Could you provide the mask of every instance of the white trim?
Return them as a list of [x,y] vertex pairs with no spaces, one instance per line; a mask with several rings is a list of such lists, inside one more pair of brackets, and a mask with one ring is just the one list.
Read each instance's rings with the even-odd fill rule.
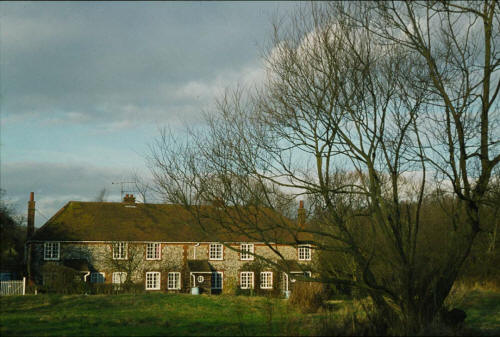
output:
[[[112,275],[112,284],[122,284],[126,281],[127,273],[128,272],[113,272]],[[119,282],[114,282],[116,281],[116,277],[114,277],[118,275],[119,275]],[[125,277],[122,277],[123,276]]]
[[[213,241],[209,242],[205,242],[197,241],[193,242],[175,241],[158,241],[144,240],[142,241],[125,241],[128,243],[143,243],[156,242],[164,244],[207,244],[214,243]],[[58,240],[51,242],[71,243],[112,243],[118,241],[106,240]],[[257,245],[276,245],[295,246],[298,245],[294,242],[288,243],[266,242],[248,242]],[[223,242],[222,244],[227,246],[228,245],[240,244],[242,241],[229,241],[227,242]],[[27,244],[34,243],[39,243],[50,242],[46,240],[30,240],[26,242]]]
[[[90,277],[90,283],[95,284],[104,284],[106,280],[104,272],[91,272]],[[102,282],[95,282],[95,277],[93,278],[94,275],[98,275],[98,274],[102,276]]]
[[[160,290],[161,286],[161,273],[159,272],[146,272],[145,283],[145,290]],[[148,275],[150,275],[152,276],[151,281],[152,287],[148,287]]]
[[289,291],[289,276],[286,272],[282,272],[282,291]]
[[[260,273],[260,288],[263,289],[273,289],[273,272],[271,271],[264,271]],[[266,280],[267,281],[265,274],[266,275],[270,275],[270,279],[269,283],[267,282],[266,281],[264,285],[264,282],[262,281]]]
[[[222,271],[215,271],[210,273],[212,274],[211,285],[210,283],[211,290],[221,290],[223,289],[224,279],[224,272]],[[213,285],[213,275],[216,274],[221,275],[220,278],[220,288],[214,288]]]
[[[170,290],[180,290],[181,288],[181,273],[179,272],[168,272],[167,279],[167,289]],[[177,281],[174,277],[173,283],[174,281],[173,287],[170,286],[170,280],[171,282],[170,276],[173,275],[177,276]]]
[[[299,261],[310,261],[311,259],[312,254],[311,245],[309,244],[305,244],[303,245],[299,245],[297,248],[297,256]],[[301,249],[304,250],[302,255],[304,256],[301,259]]]
[[[254,276],[254,272],[250,271],[244,271],[240,272],[240,288],[243,289],[254,289],[254,281],[255,277]],[[244,286],[243,285],[243,275],[244,273],[246,277],[246,282],[247,280],[249,284]],[[248,280],[248,276],[251,275],[250,281]]]
[[[254,260],[255,246],[253,243],[240,243],[240,260],[243,261],[252,261]],[[245,246],[245,248],[242,247]]]
[[[149,242],[147,243],[146,244],[146,260],[161,260],[161,253],[162,249],[161,247],[161,243],[157,242]],[[155,245],[152,247],[157,247],[155,246],[158,245],[158,257],[156,258],[157,257],[152,258],[148,258],[148,246],[150,245]],[[153,254],[154,256],[156,252],[155,248],[153,248]]]
[[[127,260],[128,256],[128,243],[125,241],[115,241],[112,245],[112,254],[113,260]],[[115,255],[115,253],[115,248],[117,248],[117,250]]]
[[[44,244],[43,256],[45,261],[56,261],[60,260],[60,251],[61,246],[59,241],[45,241]],[[58,248],[56,250],[54,246]],[[58,253],[56,254],[53,253]]]
[[[224,258],[224,245],[220,243],[210,243],[208,249],[208,259],[214,261],[222,261]],[[212,258],[211,256],[212,246],[219,246],[220,248],[220,258]]]

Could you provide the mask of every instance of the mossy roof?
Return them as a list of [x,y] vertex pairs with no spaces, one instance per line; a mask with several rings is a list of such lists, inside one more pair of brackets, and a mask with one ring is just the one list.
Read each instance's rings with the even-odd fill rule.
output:
[[32,238],[33,241],[151,241],[178,242],[263,242],[294,243],[305,239],[303,233],[297,234],[295,222],[288,219],[271,210],[244,207],[220,209],[212,206],[199,206],[188,209],[180,205],[170,204],[134,204],[114,202],[88,202],[70,201],[40,228],[36,232]]

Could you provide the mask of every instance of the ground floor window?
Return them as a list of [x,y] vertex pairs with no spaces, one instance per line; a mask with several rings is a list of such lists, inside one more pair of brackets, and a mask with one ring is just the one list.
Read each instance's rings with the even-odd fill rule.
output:
[[179,290],[181,289],[180,276],[180,272],[169,272],[168,275],[168,289],[171,290]]
[[115,284],[122,284],[125,282],[127,275],[127,273],[125,272],[113,272],[112,277],[112,283]]
[[260,277],[260,288],[263,289],[272,289],[273,287],[273,273],[271,272],[261,272]]
[[222,272],[213,272],[212,275],[212,279],[211,288],[214,289],[222,289],[222,284],[223,276]]
[[241,272],[240,275],[240,285],[241,289],[253,289],[254,287],[254,273],[252,272]]
[[104,283],[105,281],[105,274],[100,272],[92,272],[90,275],[90,283],[97,283],[95,284]]
[[159,290],[160,288],[160,272],[147,272],[146,275],[146,290]]

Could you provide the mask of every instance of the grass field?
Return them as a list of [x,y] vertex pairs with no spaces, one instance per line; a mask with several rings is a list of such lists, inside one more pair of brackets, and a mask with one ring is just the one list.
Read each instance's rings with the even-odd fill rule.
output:
[[[286,300],[271,299],[260,297],[230,296],[198,296],[151,293],[140,295],[73,295],[69,296],[57,295],[32,295],[1,298],[0,332],[2,336],[19,335],[33,335],[42,336],[57,335],[71,336],[98,335],[102,336],[123,335],[218,335],[314,335],[316,331],[313,325],[321,317],[322,313],[306,315],[289,306]],[[465,334],[500,335],[500,293],[473,291],[463,299],[461,306],[467,313]]]

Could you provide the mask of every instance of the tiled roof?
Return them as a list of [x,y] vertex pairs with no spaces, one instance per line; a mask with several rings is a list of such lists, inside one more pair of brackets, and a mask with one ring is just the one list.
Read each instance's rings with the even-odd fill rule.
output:
[[211,266],[208,261],[209,260],[188,260],[187,263],[189,271],[194,272],[212,272],[217,270]]
[[[180,205],[166,204],[136,204],[113,202],[84,202],[70,201],[39,229],[35,233],[31,240],[74,241],[153,241],[176,242],[209,242],[213,241],[234,242],[261,242],[294,243],[298,240],[306,240],[302,233],[297,235],[297,227],[295,221],[290,220],[268,209],[260,209],[244,207],[232,208],[218,208],[211,206],[200,206],[187,209]],[[241,228],[247,230],[246,234],[242,234]]]

